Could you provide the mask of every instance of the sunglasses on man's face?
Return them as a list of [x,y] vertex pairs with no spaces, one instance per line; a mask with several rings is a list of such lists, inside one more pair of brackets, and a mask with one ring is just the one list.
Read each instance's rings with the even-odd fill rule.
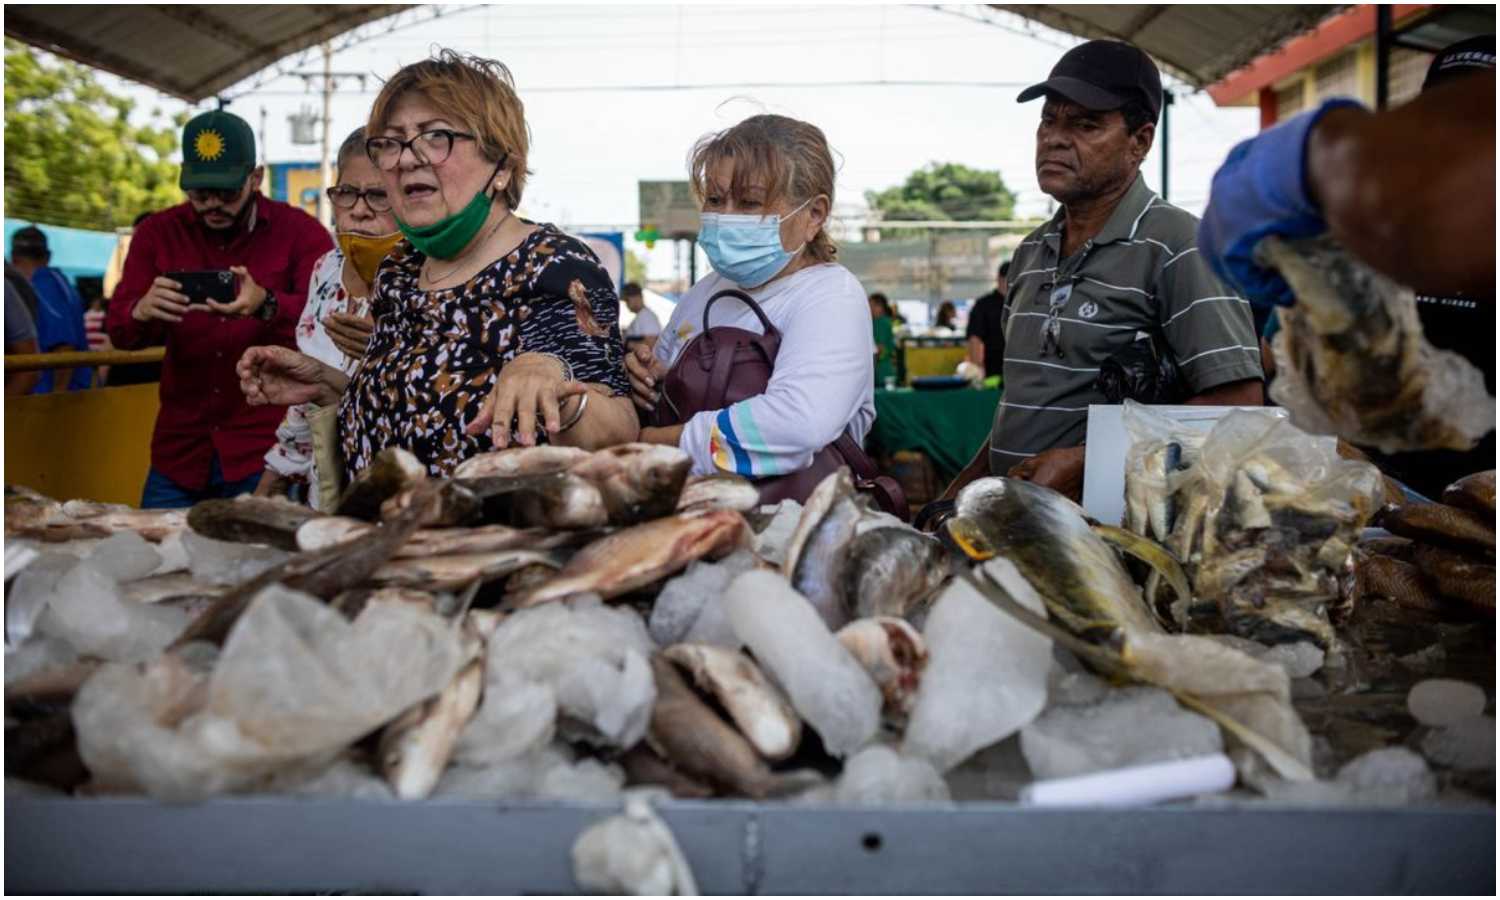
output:
[[217,199],[221,205],[229,205],[239,198],[244,188],[222,189],[199,189],[189,189],[187,193],[190,199],[196,204],[204,204]]

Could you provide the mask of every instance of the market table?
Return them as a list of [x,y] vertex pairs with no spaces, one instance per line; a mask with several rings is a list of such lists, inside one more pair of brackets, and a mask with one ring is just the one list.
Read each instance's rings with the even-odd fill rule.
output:
[[929,457],[942,480],[950,480],[964,468],[989,436],[1001,389],[965,389],[924,391],[902,388],[875,391],[876,420],[869,437],[869,448],[890,454],[903,450],[920,451]]

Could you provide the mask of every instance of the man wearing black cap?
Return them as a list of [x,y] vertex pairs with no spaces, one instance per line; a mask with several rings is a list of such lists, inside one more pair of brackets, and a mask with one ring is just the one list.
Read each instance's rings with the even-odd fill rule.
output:
[[[16,230],[11,239],[11,261],[17,271],[27,279],[36,298],[35,324],[39,348],[43,353],[85,351],[89,349],[84,324],[84,304],[72,282],[59,270],[50,266],[51,254],[46,234],[34,225]],[[78,390],[92,387],[93,368],[81,367],[67,369],[43,370],[32,393],[48,393],[54,390]]]
[[[142,499],[142,507],[183,507],[209,497],[232,496],[254,490],[285,408],[268,406],[251,407],[244,401],[235,371],[236,362],[249,346],[273,344],[294,347],[294,328],[304,306],[313,266],[334,245],[327,230],[303,211],[260,195],[253,132],[243,119],[220,110],[193,117],[183,130],[181,185],[189,200],[151,216],[138,224],[107,317],[110,341],[119,349],[166,343],[160,389],[161,405],[152,440],[152,461]],[[227,303],[191,296],[167,273],[185,271],[232,272],[236,286],[234,298]]]
[[988,444],[944,494],[950,497],[969,480],[993,473],[1031,480],[1077,498],[1081,495],[1087,406],[1109,402],[1094,384],[1103,364],[1139,339],[1150,340],[1176,360],[1190,403],[1255,405],[1263,402],[1259,354],[1248,303],[1225,288],[1196,251],[1196,217],[1161,200],[1138,171],[1151,146],[1162,101],[1161,77],[1150,57],[1129,43],[1091,40],[1065,53],[1046,81],[1022,91],[1019,102],[1045,97],[1036,140],[1036,171],[1040,188],[1063,206],[1053,219],[1024,239],[1012,258],[1004,313],[1004,391]]

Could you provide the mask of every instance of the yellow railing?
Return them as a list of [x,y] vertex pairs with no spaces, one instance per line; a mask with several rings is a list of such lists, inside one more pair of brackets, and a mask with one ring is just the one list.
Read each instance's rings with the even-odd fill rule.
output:
[[[82,499],[138,505],[150,461],[151,438],[159,406],[158,383],[5,397],[4,406],[4,483],[27,486],[58,499]],[[5,372],[161,362],[164,350],[160,347],[139,351],[71,352],[4,356]]]
[[4,356],[4,370],[8,372],[18,371],[122,365],[140,363],[157,363],[163,360],[165,348],[155,347],[137,351],[79,351],[8,355]]

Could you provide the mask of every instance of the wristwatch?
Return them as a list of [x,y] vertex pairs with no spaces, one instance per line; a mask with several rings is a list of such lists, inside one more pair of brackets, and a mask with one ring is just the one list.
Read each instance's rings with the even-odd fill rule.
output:
[[266,295],[261,305],[256,312],[256,316],[263,321],[269,322],[274,318],[278,310],[278,303],[274,292],[270,289],[266,289]]

